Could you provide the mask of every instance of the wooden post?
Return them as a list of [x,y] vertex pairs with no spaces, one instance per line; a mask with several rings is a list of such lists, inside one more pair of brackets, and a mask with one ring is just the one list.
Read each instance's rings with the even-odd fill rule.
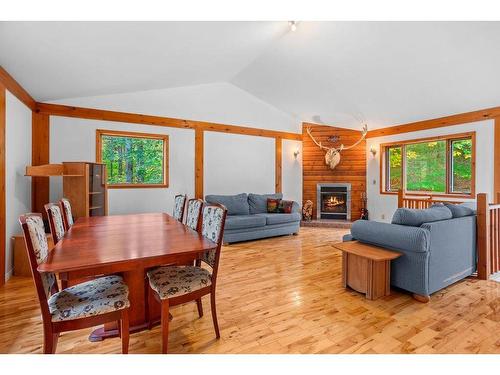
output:
[[204,151],[204,130],[197,128],[195,131],[195,198],[202,199],[204,198]]
[[488,193],[479,193],[477,196],[477,248],[478,256],[477,269],[478,279],[487,280],[489,276],[490,264],[489,240],[490,234],[490,217],[488,199]]
[[282,138],[278,137],[276,138],[275,139],[275,193],[281,193],[282,191]]
[[401,189],[399,189],[398,192],[398,208],[400,208],[404,207],[404,203],[403,198],[404,198],[403,194],[403,190]]

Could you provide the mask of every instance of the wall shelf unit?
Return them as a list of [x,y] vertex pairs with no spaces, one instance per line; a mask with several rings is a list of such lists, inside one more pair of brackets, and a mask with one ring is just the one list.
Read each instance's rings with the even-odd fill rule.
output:
[[61,164],[49,164],[37,166],[26,166],[26,176],[39,177],[62,177],[63,189],[63,196],[69,200],[72,206],[72,212],[74,217],[105,216],[108,212],[107,194],[106,171],[105,165],[101,163],[85,162],[64,162]]

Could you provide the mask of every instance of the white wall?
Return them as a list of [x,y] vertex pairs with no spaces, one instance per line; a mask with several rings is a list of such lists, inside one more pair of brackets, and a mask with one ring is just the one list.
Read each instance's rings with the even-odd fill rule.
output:
[[[283,140],[282,147],[282,190],[284,199],[297,201],[302,205],[302,141]],[[294,155],[295,151],[300,151],[296,158]]]
[[274,193],[275,189],[275,140],[270,138],[211,132],[205,132],[204,139],[204,194],[234,194],[244,192],[251,193]]
[[[173,197],[179,193],[194,195],[194,132],[190,130],[133,124],[89,120],[51,116],[50,121],[50,163],[58,163],[65,161],[95,161],[96,129],[119,130],[169,135],[169,188],[121,189],[109,189],[109,214],[118,214],[148,212],[173,212]],[[62,182],[60,178],[55,177],[50,179],[50,200],[54,201],[62,198]]]
[[[299,133],[301,129],[300,122],[233,85],[226,83],[215,83],[203,85],[102,96],[62,100],[56,103],[78,106],[212,122]],[[59,117],[51,115],[50,136],[50,163],[75,160],[95,161],[95,132],[96,128],[170,134],[170,186],[166,189],[109,189],[109,214],[161,211],[171,212],[173,196],[179,192],[194,196],[194,131],[190,130]],[[204,193],[231,194],[241,192],[274,192],[275,147],[273,138],[226,134],[213,132],[205,132],[204,163]],[[283,141],[283,189],[286,198],[301,202],[302,190],[301,160],[289,160],[296,148],[301,146],[301,142]],[[62,192],[62,182],[53,177],[51,181],[51,200],[60,199]]]
[[211,122],[299,133],[302,133],[300,120],[296,119],[241,89],[229,83],[222,82],[192,86],[109,95],[58,100],[53,103],[136,113]]
[[31,211],[31,178],[24,176],[26,166],[31,164],[31,137],[32,115],[32,111],[7,90],[6,97],[6,268],[5,266],[6,279],[11,276],[13,268],[13,244],[11,240],[12,235],[22,233],[18,220],[20,215]]
[[[367,192],[369,216],[371,220],[390,222],[393,214],[397,207],[397,196],[384,194],[380,194],[380,163],[381,157],[379,149],[380,144],[385,143],[444,135],[476,131],[476,193],[484,192],[488,193],[492,198],[494,181],[493,180],[494,168],[493,164],[494,152],[494,120],[484,121],[420,131],[375,138],[369,138],[366,143],[367,165]],[[372,145],[378,150],[375,159],[369,151]]]

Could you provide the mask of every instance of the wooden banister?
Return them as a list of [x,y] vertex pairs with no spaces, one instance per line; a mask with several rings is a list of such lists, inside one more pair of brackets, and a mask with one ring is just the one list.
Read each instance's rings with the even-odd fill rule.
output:
[[478,255],[477,270],[478,278],[485,280],[489,278],[489,265],[490,261],[489,257],[490,253],[489,249],[490,239],[490,212],[488,201],[488,193],[479,193],[477,196],[477,251]]

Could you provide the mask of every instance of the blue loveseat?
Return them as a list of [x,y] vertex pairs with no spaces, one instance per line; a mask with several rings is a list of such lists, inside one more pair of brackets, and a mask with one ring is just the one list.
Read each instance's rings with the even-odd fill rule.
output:
[[206,195],[205,200],[209,203],[218,203],[224,205],[228,211],[228,215],[226,219],[223,241],[226,243],[230,243],[298,233],[301,219],[300,211],[300,207],[297,202],[293,202],[292,213],[267,213],[267,198],[282,199],[283,195],[281,193],[275,194],[249,194],[243,193],[235,195]]
[[476,218],[474,209],[465,205],[440,204],[425,210],[413,210],[400,207],[395,213],[391,224],[387,223],[360,220],[353,223],[351,234],[344,236],[344,241],[355,240],[379,246],[403,253],[401,257],[391,262],[391,285],[426,297],[435,292],[474,273],[476,269]]

